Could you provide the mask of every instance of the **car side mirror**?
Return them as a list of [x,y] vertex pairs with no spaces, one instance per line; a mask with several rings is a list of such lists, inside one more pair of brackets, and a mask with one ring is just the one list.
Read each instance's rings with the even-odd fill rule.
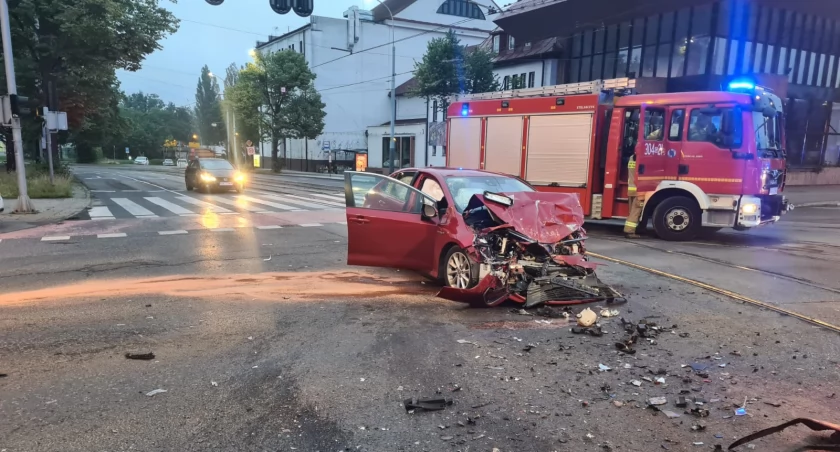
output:
[[426,204],[424,202],[422,209],[422,217],[425,219],[431,219],[437,217],[438,213],[438,211],[436,207],[432,205]]
[[721,121],[721,133],[728,137],[734,135],[734,123],[735,119],[733,110],[726,110],[722,112]]

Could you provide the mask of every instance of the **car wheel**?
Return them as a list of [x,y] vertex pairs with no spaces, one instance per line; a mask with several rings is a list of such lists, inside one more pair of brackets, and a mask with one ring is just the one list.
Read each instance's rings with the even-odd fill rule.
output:
[[442,276],[443,283],[448,287],[460,289],[467,289],[473,287],[478,283],[479,265],[471,260],[465,251],[458,246],[454,246],[449,249],[443,260]]
[[238,193],[243,193],[245,189],[244,186],[239,185],[241,186],[235,186],[235,191]]
[[186,184],[186,189],[187,191],[191,191],[193,190],[193,186],[192,186],[187,183]]
[[682,196],[668,198],[661,202],[656,208],[653,215],[653,220],[654,228],[658,236],[663,239],[669,241],[684,241],[694,239],[702,228],[701,219],[702,214],[700,209],[695,200]]

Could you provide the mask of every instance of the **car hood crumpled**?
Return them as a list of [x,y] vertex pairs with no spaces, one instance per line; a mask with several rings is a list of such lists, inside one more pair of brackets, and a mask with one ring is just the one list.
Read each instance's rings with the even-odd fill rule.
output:
[[548,244],[558,243],[583,226],[584,220],[583,211],[577,194],[540,192],[518,192],[514,193],[497,193],[513,200],[512,206],[506,206],[488,199],[482,194],[477,194],[472,197],[466,211],[484,205],[498,223],[510,226],[518,232],[539,243]]

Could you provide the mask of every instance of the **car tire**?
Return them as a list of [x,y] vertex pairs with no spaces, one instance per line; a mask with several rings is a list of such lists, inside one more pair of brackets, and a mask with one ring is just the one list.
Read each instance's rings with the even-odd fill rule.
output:
[[244,186],[237,186],[236,188],[235,186],[235,191],[240,194],[244,192],[245,190]]
[[694,239],[702,229],[702,213],[696,201],[687,197],[679,196],[664,199],[656,208],[653,214],[653,224],[656,234],[662,239],[668,241],[685,241]]
[[194,187],[188,183],[185,183],[186,187],[187,192],[188,191],[192,191]]
[[478,283],[479,275],[479,264],[473,261],[464,250],[457,246],[452,246],[445,255],[441,265],[440,279],[445,286],[460,289],[466,289],[474,287]]

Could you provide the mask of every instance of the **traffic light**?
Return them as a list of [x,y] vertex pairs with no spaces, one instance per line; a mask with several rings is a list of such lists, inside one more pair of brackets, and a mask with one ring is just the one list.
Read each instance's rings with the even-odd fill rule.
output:
[[[272,10],[278,14],[284,15],[293,10],[299,17],[308,17],[314,12],[314,0],[269,0],[269,3]],[[225,0],[206,0],[210,5],[217,6],[221,5]]]
[[278,14],[284,15],[290,12],[292,8],[292,0],[269,0],[270,6],[273,11]]
[[31,114],[32,110],[29,104],[29,97],[21,96],[13,94],[8,97],[10,97],[10,103],[11,111],[12,115],[19,117],[23,116],[27,116]]

